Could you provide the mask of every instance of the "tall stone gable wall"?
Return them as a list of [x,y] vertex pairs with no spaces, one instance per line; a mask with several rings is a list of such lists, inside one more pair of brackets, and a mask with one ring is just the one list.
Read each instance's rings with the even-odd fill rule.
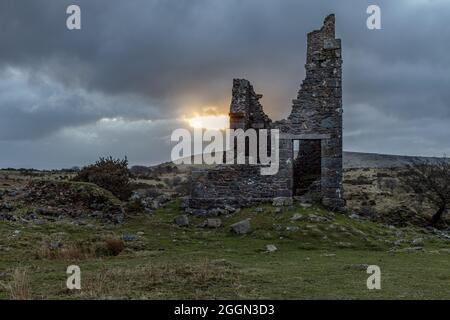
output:
[[288,118],[277,122],[272,122],[265,113],[259,101],[262,95],[256,94],[248,79],[234,79],[230,109],[230,129],[280,129],[280,165],[278,174],[271,176],[260,176],[259,165],[223,165],[208,169],[193,170],[190,206],[200,208],[223,205],[229,203],[245,205],[254,201],[270,200],[275,197],[293,197],[293,140],[315,139],[321,141],[321,195],[323,204],[331,208],[340,208],[344,206],[342,195],[342,73],[341,40],[335,38],[335,15],[329,15],[325,20],[322,28],[308,34],[306,70],[306,76],[293,103],[291,113]]

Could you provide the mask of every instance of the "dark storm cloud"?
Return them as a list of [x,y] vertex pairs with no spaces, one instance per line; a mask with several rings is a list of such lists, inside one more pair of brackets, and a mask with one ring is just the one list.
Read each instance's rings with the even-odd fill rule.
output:
[[[450,29],[447,20],[450,9],[448,1],[407,0],[401,1],[376,0],[382,11],[382,30],[370,31],[365,26],[367,6],[375,2],[350,0],[309,1],[291,0],[150,0],[110,1],[99,0],[55,1],[46,0],[32,1],[3,0],[0,4],[0,141],[4,140],[2,150],[17,150],[18,140],[40,140],[33,143],[48,143],[51,138],[54,149],[63,143],[65,129],[91,130],[94,137],[105,133],[97,122],[103,118],[120,118],[132,125],[139,119],[161,120],[173,124],[170,120],[211,105],[226,113],[232,77],[245,77],[252,81],[257,91],[264,94],[263,103],[270,116],[275,119],[286,117],[304,74],[306,33],[320,27],[324,17],[331,12],[336,13],[338,37],[343,38],[345,142],[346,149],[379,152],[430,154],[446,149],[450,153],[448,142],[450,113],[448,104],[450,58],[448,54]],[[66,7],[70,4],[79,4],[82,10],[82,31],[68,31],[65,27]],[[83,144],[72,141],[73,147],[89,159],[96,156],[90,153],[89,141]],[[153,135],[162,136],[153,122],[141,131],[143,140],[150,127]],[[167,146],[158,153],[166,160],[169,155]],[[116,146],[119,150],[126,143],[124,134]],[[137,151],[129,150],[130,158]]]

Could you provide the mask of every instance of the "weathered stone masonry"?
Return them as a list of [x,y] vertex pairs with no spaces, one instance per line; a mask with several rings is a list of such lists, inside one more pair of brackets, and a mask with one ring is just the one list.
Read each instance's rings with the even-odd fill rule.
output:
[[[259,101],[263,95],[256,94],[249,81],[236,78],[233,82],[232,99],[230,109],[230,128],[235,129],[280,129],[280,165],[278,174],[271,176],[261,176],[259,170],[259,165],[223,165],[208,169],[197,169],[192,172],[192,185],[189,206],[193,208],[219,207],[227,204],[236,205],[246,205],[262,201],[268,201],[276,197],[290,197],[299,195],[298,182],[294,184],[294,175],[297,179],[313,180],[314,176],[304,177],[305,172],[311,168],[312,174],[317,174],[317,180],[314,184],[324,205],[331,208],[341,208],[345,205],[342,196],[342,111],[341,40],[335,38],[335,15],[329,15],[325,20],[322,28],[308,34],[306,76],[293,103],[292,110],[288,118],[277,122],[272,122],[265,113]],[[305,165],[304,170],[298,170],[295,163]],[[307,161],[319,161],[318,165],[308,164]],[[302,152],[293,151],[295,143]]]

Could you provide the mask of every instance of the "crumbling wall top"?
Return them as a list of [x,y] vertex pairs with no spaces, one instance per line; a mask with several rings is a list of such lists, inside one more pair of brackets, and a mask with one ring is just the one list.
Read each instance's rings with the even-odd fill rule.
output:
[[247,129],[251,127],[259,128],[263,127],[265,128],[271,121],[268,116],[264,113],[263,108],[259,100],[262,98],[262,94],[256,94],[253,87],[247,79],[233,79],[232,98],[230,108],[230,127],[234,129],[238,128]]
[[306,77],[302,83],[296,99],[293,102],[292,112],[288,118],[292,123],[300,124],[295,130],[312,131],[328,131],[338,129],[341,125],[342,91],[341,64],[342,66],[341,47],[341,40],[335,38],[335,16],[332,14],[325,18],[323,25],[320,29],[308,33],[307,46]]

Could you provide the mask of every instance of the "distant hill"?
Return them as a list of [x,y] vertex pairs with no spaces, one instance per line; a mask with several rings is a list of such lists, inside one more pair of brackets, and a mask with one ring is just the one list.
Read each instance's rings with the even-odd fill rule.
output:
[[[343,165],[344,169],[375,168],[391,168],[402,167],[414,161],[426,161],[432,163],[443,158],[431,157],[405,156],[370,153],[352,152],[344,151],[343,156]],[[170,162],[166,162],[161,164],[149,167],[141,166],[133,166],[131,169],[134,174],[138,176],[147,176],[158,175],[164,173],[169,173],[173,172],[177,173],[185,172],[188,168],[192,168],[193,166],[202,167],[206,165],[175,165]]]
[[391,155],[372,153],[348,152],[344,151],[343,158],[343,163],[344,169],[359,168],[381,168],[402,167],[414,161],[418,161],[420,162],[424,161],[432,163],[443,158],[431,157],[407,156]]

